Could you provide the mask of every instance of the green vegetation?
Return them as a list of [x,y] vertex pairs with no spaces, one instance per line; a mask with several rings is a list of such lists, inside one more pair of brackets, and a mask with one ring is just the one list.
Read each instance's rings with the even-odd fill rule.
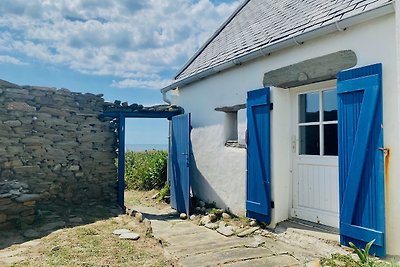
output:
[[366,245],[365,249],[361,249],[357,247],[351,242],[349,242],[350,247],[354,250],[352,251],[358,255],[358,259],[356,259],[350,255],[332,254],[330,258],[321,258],[321,265],[324,266],[337,267],[335,266],[358,267],[396,267],[400,266],[393,262],[388,262],[380,260],[369,255],[369,251],[375,240],[373,240]]
[[151,150],[153,151],[137,152],[131,151],[127,151],[125,155],[125,180],[127,189],[145,190],[160,189],[164,187],[166,183],[167,179],[167,163],[168,153],[165,151],[161,151]]

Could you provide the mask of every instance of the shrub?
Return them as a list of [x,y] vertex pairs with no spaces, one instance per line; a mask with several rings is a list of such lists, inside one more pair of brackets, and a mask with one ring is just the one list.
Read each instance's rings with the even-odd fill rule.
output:
[[125,180],[127,189],[147,190],[156,189],[161,189],[165,184],[167,180],[167,165],[168,153],[165,151],[160,151],[152,150],[150,151],[141,152],[127,151],[125,154]]

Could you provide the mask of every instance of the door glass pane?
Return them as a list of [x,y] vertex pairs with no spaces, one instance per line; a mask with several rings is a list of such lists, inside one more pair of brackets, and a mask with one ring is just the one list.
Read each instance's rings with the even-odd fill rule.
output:
[[315,122],[319,121],[319,92],[312,92],[314,93],[300,94],[299,97],[299,122],[302,123],[311,122]]
[[326,90],[328,91],[323,91],[323,111],[324,121],[333,121],[337,120],[337,95],[336,90]]
[[300,126],[299,129],[299,135],[300,139],[299,146],[299,154],[304,155],[320,155],[320,146],[319,129],[319,125],[314,125],[310,126]]
[[328,155],[337,156],[338,154],[338,128],[337,124],[326,124],[328,125],[324,125],[324,155]]

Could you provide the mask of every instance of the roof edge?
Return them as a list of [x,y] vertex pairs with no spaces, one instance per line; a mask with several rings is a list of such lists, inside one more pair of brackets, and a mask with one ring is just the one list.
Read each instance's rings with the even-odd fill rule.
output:
[[175,75],[174,78],[175,80],[197,57],[211,42],[226,26],[226,25],[230,23],[233,18],[250,2],[250,0],[246,0],[240,5],[239,6],[228,18],[214,33],[196,52],[184,65]]
[[[338,31],[343,31],[343,29],[395,12],[394,5],[395,1],[391,1],[384,5],[378,7],[344,19],[340,19],[324,26],[307,32],[301,33],[293,37],[286,39],[284,39],[274,44],[265,46],[250,53],[233,59],[227,62],[225,62],[213,67],[202,71],[177,81],[161,89],[160,90],[163,94],[178,87],[186,85],[202,79],[222,71],[247,62],[267,55],[270,53],[278,51],[293,46],[300,45],[304,42],[328,34]],[[233,14],[237,15],[237,12]]]

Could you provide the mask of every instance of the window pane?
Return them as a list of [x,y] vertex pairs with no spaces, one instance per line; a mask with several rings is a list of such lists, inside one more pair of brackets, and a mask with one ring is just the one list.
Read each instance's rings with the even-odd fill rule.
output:
[[299,121],[300,123],[311,122],[315,122],[319,121],[319,93],[317,92],[312,92],[314,93],[300,94],[299,97]]
[[326,90],[328,91],[323,91],[323,107],[324,111],[323,115],[324,117],[324,121],[332,121],[337,120],[337,95],[336,90]]
[[324,155],[328,155],[337,156],[338,154],[338,128],[337,124],[327,124],[329,125],[324,125]]
[[320,148],[319,127],[318,125],[315,125],[311,126],[300,126],[299,129],[300,142],[299,147],[299,154],[304,155],[304,154],[309,155],[319,155],[320,153]]

